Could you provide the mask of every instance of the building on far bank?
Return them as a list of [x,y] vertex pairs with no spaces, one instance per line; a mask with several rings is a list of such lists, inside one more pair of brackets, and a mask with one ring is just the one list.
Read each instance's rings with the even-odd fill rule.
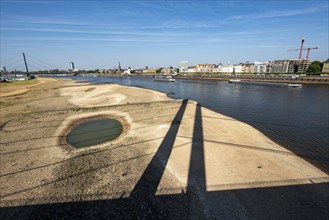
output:
[[131,75],[131,72],[132,70],[129,66],[128,69],[124,70],[122,74],[123,75]]
[[327,59],[327,60],[323,62],[323,65],[322,72],[327,73],[329,73],[329,59]]
[[7,73],[6,67],[4,66],[2,67],[1,68],[1,73]]
[[172,73],[172,69],[174,68],[170,67],[166,67],[168,68],[163,68],[162,70],[164,74],[171,74]]
[[212,73],[213,71],[213,64],[198,64],[196,67],[197,70],[196,71],[200,73]]
[[118,71],[121,72],[122,70],[120,62],[118,64]]
[[147,68],[149,69],[145,69],[143,70],[143,74],[155,74],[156,73],[156,69],[155,69]]
[[301,73],[306,72],[308,68],[311,63],[312,62],[308,59],[291,59],[290,61],[289,59],[288,73]]
[[75,68],[74,63],[72,60],[70,63],[70,69],[72,72]]
[[189,66],[187,70],[187,73],[196,73],[197,71],[197,66]]
[[241,63],[242,67],[242,73],[246,74],[250,74],[254,73],[254,64],[252,63],[247,62],[245,63]]
[[243,73],[242,69],[243,71],[243,68],[241,64],[237,64],[239,65],[234,65],[233,73],[234,72],[235,73],[239,73],[237,74]]
[[206,65],[202,64],[197,64],[196,67],[196,72],[203,72],[204,66]]
[[183,73],[186,72],[187,72],[188,68],[188,66],[189,62],[187,61],[180,61],[179,68],[179,72]]
[[221,65],[218,65],[214,64],[213,67],[213,73],[220,73],[221,71]]
[[271,69],[270,73],[287,73],[288,71],[289,64],[289,60],[273,60],[275,61],[270,61]]
[[234,66],[231,64],[229,64],[225,65],[225,64],[221,66],[221,72],[224,73],[233,73],[234,69]]
[[266,61],[266,62],[259,61],[255,61],[254,64],[254,73],[269,73],[271,68],[270,63]]

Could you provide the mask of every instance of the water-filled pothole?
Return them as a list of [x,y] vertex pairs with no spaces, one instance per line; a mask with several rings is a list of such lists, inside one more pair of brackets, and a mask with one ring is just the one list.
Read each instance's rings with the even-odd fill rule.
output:
[[66,142],[76,148],[86,147],[103,143],[108,141],[113,140],[120,136],[123,131],[123,126],[118,120],[106,118],[98,118],[96,119],[88,120],[88,121],[80,123],[69,132],[66,137]]

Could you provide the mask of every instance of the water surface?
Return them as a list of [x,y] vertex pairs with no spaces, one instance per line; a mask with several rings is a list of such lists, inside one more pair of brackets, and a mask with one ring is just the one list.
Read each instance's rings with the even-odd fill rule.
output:
[[67,135],[66,140],[69,144],[77,148],[86,147],[99,144],[115,139],[120,136],[123,130],[122,124],[118,121],[114,119],[104,118],[99,118],[97,119],[91,119],[85,122],[83,122],[74,127],[71,132]]

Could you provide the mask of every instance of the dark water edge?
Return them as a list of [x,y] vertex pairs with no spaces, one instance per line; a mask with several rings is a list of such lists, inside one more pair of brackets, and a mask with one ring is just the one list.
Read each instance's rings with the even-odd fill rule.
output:
[[81,80],[96,84],[118,84],[128,86],[132,86],[155,90],[166,93],[170,97],[176,99],[190,99],[196,101],[203,106],[221,114],[223,114],[249,124],[259,130],[275,142],[288,149],[315,165],[327,173],[329,173],[329,118],[328,114],[329,104],[329,85],[305,85],[301,88],[270,87],[257,85],[248,85],[230,84],[226,81],[177,79],[175,83],[160,82],[156,82],[151,78],[102,77],[69,77],[76,80]]

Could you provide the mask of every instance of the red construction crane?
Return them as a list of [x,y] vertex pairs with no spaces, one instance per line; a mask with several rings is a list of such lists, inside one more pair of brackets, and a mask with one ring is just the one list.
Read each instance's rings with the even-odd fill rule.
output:
[[[310,48],[306,48],[302,50],[307,50],[306,60],[307,59],[308,59],[310,51],[310,50],[315,49],[319,49],[319,47],[314,47]],[[295,49],[293,50],[287,50],[290,51],[298,51],[301,49]],[[301,59],[301,55],[300,58],[298,59]]]
[[319,49],[319,47],[317,47],[307,48],[303,49],[304,43],[304,38],[302,38],[301,45],[300,49],[287,50],[290,51],[300,51],[299,56],[298,60],[299,59],[303,58],[302,57],[302,52],[303,50],[307,50],[307,51],[306,59],[308,59],[310,51],[310,50],[315,49]]

